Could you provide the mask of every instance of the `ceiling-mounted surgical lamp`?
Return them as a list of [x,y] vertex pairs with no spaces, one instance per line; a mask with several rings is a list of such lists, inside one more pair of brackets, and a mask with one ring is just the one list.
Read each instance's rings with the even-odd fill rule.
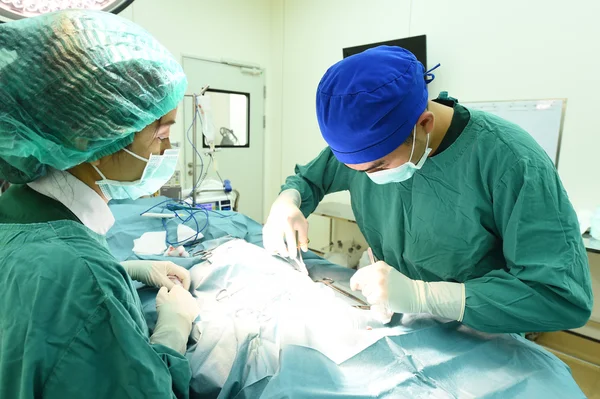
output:
[[134,0],[0,0],[0,22],[7,22],[25,18],[32,17],[51,12],[69,9],[83,9],[98,10],[110,12],[117,14],[131,4]]

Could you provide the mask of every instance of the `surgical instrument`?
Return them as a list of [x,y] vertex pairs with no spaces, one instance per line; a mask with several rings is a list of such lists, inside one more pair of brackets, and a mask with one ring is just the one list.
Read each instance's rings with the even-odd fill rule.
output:
[[291,258],[285,257],[277,253],[275,254],[274,255],[285,261],[292,266],[296,270],[306,275],[308,275],[309,274],[305,264],[302,258],[300,251],[298,251],[297,256],[297,257],[293,259]]
[[314,282],[321,283],[333,289],[333,290],[358,303],[358,305],[353,305],[353,307],[364,310],[369,310],[371,306],[359,298],[334,285],[334,281],[330,278],[325,277],[321,279]]

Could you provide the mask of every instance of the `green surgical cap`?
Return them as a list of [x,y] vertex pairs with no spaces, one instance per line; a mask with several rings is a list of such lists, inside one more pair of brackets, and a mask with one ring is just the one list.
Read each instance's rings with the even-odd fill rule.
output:
[[65,170],[85,162],[90,162],[118,151],[131,143],[135,134],[175,108],[182,99],[187,85],[186,77],[181,67],[164,47],[145,30],[133,23],[110,13],[71,10],[0,24],[0,177],[12,183],[26,183],[45,175],[48,167]]

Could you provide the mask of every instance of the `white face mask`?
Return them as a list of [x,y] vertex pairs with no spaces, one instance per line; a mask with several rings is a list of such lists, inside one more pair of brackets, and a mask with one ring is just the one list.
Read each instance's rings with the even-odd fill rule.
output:
[[147,163],[140,179],[132,182],[124,182],[107,179],[101,171],[96,166],[92,165],[102,178],[102,180],[96,182],[104,195],[108,200],[115,199],[137,199],[143,196],[151,195],[159,190],[163,185],[167,183],[174,173],[178,162],[179,149],[171,149],[165,150],[163,155],[157,155],[151,154],[149,159],[144,158],[126,149],[123,150],[130,155]]
[[411,178],[417,170],[421,169],[432,149],[429,146],[429,132],[427,136],[426,150],[420,160],[415,165],[412,161],[412,158],[414,151],[416,139],[416,125],[413,134],[413,143],[410,157],[408,162],[397,167],[369,173],[367,171],[367,176],[374,182],[377,184],[384,184],[402,182]]

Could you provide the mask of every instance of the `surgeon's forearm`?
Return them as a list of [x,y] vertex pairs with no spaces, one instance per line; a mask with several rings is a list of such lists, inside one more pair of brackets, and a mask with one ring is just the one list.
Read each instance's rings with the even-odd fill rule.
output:
[[160,344],[172,349],[180,353],[181,354],[185,354],[186,349],[188,340],[188,335],[186,335],[180,331],[174,330],[163,329],[159,331],[156,331],[150,338],[150,342],[153,344]]
[[464,316],[465,302],[465,284],[449,282],[431,282],[423,284],[423,296],[426,298],[425,303],[427,307],[427,312],[437,316],[454,320],[461,322]]
[[155,330],[150,338],[150,342],[153,344],[160,344],[168,347],[182,354],[185,354],[188,340],[192,325],[188,320],[175,314],[169,314],[163,315],[159,314]]
[[278,200],[287,201],[294,204],[295,205],[299,208],[301,205],[302,201],[300,192],[297,190],[292,188],[290,189],[286,189],[281,192],[278,198]]
[[302,201],[300,208],[305,217],[310,215],[316,208],[325,195],[350,189],[349,188],[349,182],[356,172],[348,168],[337,160],[333,155],[331,149],[327,147],[314,159],[306,165],[297,165],[295,169],[295,175],[288,176],[281,190],[294,189],[300,193]]
[[593,300],[586,289],[577,286],[575,282],[566,277],[564,281],[557,281],[556,286],[542,283],[533,284],[519,279],[504,270],[495,270],[482,277],[467,281],[466,286],[466,304],[463,322],[467,325],[480,331],[492,333],[518,333],[534,331],[539,332],[565,330],[579,327],[585,324],[590,316]]
[[393,272],[389,274],[388,286],[395,289],[390,289],[389,298],[389,302],[392,310],[408,313],[429,313],[441,317],[459,321],[462,321],[465,307],[465,287],[463,283],[443,282],[426,282],[419,280],[412,280],[398,272]]
[[298,174],[287,178],[279,197],[283,196],[293,202],[302,212],[305,217],[308,217],[316,208],[324,195],[308,181]]

